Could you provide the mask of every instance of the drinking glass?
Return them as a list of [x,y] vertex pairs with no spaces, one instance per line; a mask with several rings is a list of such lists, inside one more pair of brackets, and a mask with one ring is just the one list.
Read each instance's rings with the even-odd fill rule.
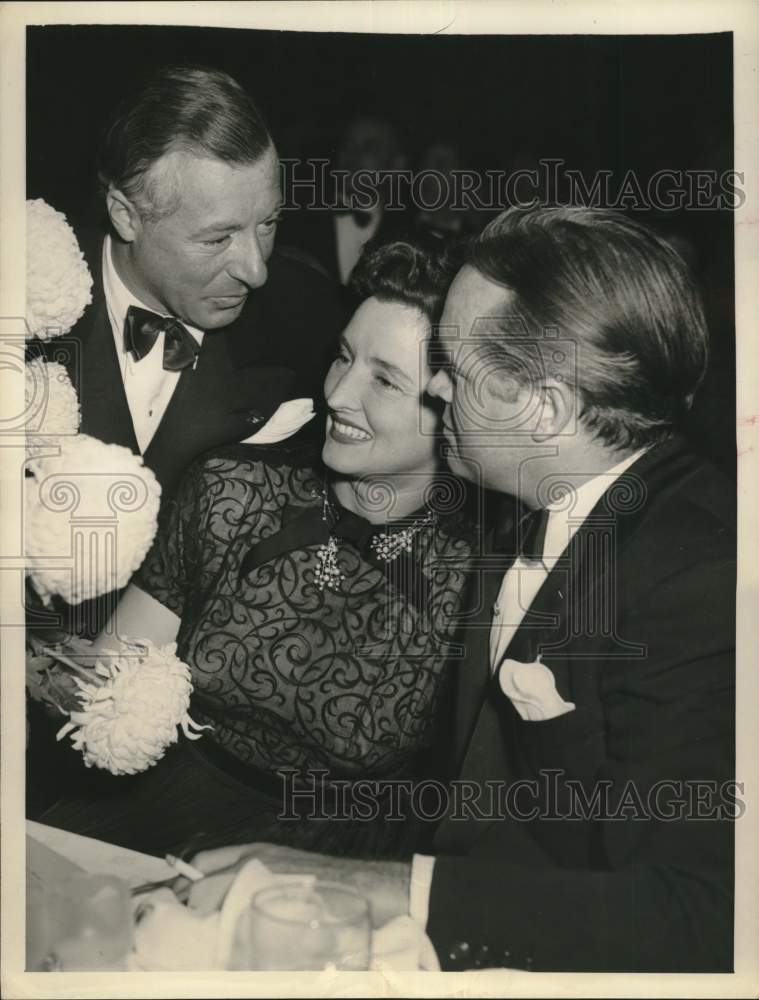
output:
[[111,876],[77,873],[44,885],[42,903],[45,944],[45,954],[40,963],[41,970],[83,971],[124,969],[132,946],[132,914],[128,886],[121,880]]
[[236,928],[229,968],[255,970],[321,970],[327,968],[356,971],[368,969],[370,945],[369,909],[366,899],[349,887],[329,882],[311,880],[267,887],[257,892],[239,920]]

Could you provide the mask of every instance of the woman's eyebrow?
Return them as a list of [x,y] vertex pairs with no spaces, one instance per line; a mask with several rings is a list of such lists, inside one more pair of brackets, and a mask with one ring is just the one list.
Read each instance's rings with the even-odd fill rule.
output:
[[398,367],[380,358],[375,357],[371,357],[370,362],[374,365],[380,368],[397,379],[405,382],[409,387],[413,387],[414,383],[412,378],[408,374]]

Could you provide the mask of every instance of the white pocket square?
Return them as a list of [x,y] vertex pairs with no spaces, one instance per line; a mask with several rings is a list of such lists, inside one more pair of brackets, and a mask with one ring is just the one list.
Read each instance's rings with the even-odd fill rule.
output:
[[501,689],[510,700],[523,720],[536,721],[552,719],[572,711],[576,708],[574,703],[564,701],[558,693],[554,676],[550,669],[541,663],[539,656],[536,662],[526,663],[510,659],[504,660],[499,669],[499,681]]
[[264,425],[255,433],[241,442],[245,444],[270,444],[279,442],[291,436],[315,416],[312,398],[299,398],[282,403]]

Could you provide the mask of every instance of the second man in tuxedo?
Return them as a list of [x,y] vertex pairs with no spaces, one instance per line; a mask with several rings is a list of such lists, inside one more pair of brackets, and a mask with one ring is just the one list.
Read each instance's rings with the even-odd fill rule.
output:
[[[195,860],[207,873],[250,855],[277,872],[295,871],[349,882],[370,899],[375,924],[407,912],[426,929],[445,971],[492,966],[544,971],[728,972],[732,966],[733,898],[733,820],[743,812],[734,778],[735,498],[731,484],[689,449],[677,431],[706,370],[708,334],[695,284],[678,253],[635,221],[596,209],[537,208],[504,212],[486,228],[451,286],[441,321],[451,363],[433,376],[426,391],[445,402],[443,420],[451,469],[502,497],[503,510],[485,523],[457,678],[450,744],[455,780],[425,807],[443,817],[429,850],[409,863],[330,858],[260,843],[211,853]],[[210,903],[230,875],[199,882],[193,903]]]

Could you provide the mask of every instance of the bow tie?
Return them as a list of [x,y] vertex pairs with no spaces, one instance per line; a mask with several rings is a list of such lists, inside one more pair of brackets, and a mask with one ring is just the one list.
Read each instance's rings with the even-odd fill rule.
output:
[[544,552],[545,538],[549,515],[549,510],[539,508],[529,512],[517,524],[517,547],[519,556],[524,559],[532,561],[541,560]]
[[199,345],[182,323],[170,317],[163,317],[137,306],[130,306],[127,312],[124,329],[125,347],[138,361],[145,357],[152,349],[160,333],[165,332],[163,360],[163,369],[170,371],[179,371],[193,364],[199,352]]

